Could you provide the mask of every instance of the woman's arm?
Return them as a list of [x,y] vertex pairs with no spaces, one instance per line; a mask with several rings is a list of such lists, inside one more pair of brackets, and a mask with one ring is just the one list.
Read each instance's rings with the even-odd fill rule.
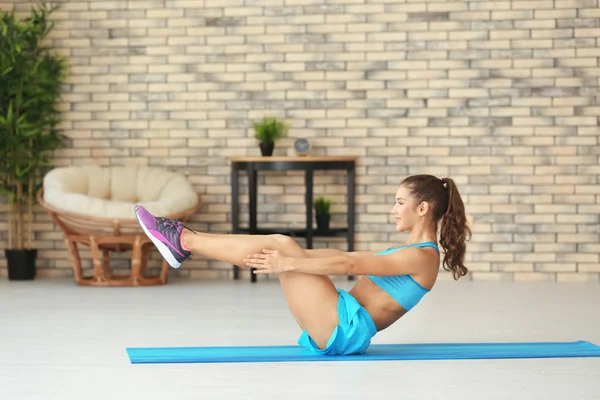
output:
[[277,263],[281,271],[294,271],[322,275],[371,275],[386,276],[395,275],[414,274],[422,272],[423,268],[430,265],[434,265],[435,257],[432,252],[428,252],[418,248],[409,248],[393,253],[380,256],[352,257],[345,255],[331,256],[313,260],[305,258],[288,258],[280,263]]
[[305,249],[304,251],[307,253],[310,258],[319,258],[336,256],[345,255],[350,255],[345,252],[340,250],[332,249]]
[[281,254],[279,250],[264,249],[262,254],[248,254],[244,260],[245,266],[256,268],[255,273],[277,273],[291,271],[321,275],[391,275],[412,274],[422,269],[424,264],[433,260],[432,253],[428,253],[418,248],[409,248],[402,251],[380,256],[372,255],[357,257],[346,255],[342,252],[338,255],[322,257],[289,257]]
[[345,252],[340,250],[332,249],[305,249],[304,251],[308,254],[310,258],[318,258],[340,256],[346,256],[357,257],[374,256],[378,251],[361,251]]

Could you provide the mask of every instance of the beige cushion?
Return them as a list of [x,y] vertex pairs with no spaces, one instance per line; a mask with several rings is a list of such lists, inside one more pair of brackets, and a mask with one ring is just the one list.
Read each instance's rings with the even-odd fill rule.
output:
[[112,219],[135,219],[134,204],[140,204],[156,216],[170,216],[188,210],[196,205],[200,199],[190,183],[183,174],[173,172],[160,168],[137,166],[116,166],[112,167],[88,166],[72,166],[52,169],[44,178],[44,201],[54,208],[81,215]]

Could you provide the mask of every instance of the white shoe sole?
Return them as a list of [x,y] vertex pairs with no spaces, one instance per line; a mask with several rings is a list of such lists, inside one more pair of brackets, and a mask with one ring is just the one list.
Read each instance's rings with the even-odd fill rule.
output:
[[182,265],[175,258],[168,247],[163,243],[154,237],[147,229],[140,219],[137,212],[135,212],[138,222],[147,236],[153,243],[157,248],[163,257],[169,264],[172,268],[177,269]]

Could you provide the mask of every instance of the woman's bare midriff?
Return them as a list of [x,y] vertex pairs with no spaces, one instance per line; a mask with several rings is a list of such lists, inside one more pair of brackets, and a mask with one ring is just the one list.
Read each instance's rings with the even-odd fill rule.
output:
[[372,318],[378,331],[385,329],[406,314],[406,310],[401,306],[389,295],[367,277],[362,277],[353,288],[349,292],[366,310]]

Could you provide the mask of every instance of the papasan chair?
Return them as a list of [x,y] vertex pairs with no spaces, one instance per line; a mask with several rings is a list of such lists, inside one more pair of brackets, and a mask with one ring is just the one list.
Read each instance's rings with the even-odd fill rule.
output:
[[[167,283],[168,264],[163,260],[160,275],[147,275],[148,256],[153,245],[141,229],[134,214],[134,204],[140,204],[156,215],[187,221],[202,205],[202,201],[184,175],[159,168],[140,166],[72,166],[56,168],[45,175],[42,188],[37,192],[37,200],[49,213],[51,217],[64,233],[64,239],[74,271],[74,278],[77,284],[91,286],[127,286],[158,285]],[[131,275],[114,276],[110,264],[110,251],[120,252],[131,251]],[[78,248],[80,244],[90,246],[93,263],[93,276],[84,276]]]

